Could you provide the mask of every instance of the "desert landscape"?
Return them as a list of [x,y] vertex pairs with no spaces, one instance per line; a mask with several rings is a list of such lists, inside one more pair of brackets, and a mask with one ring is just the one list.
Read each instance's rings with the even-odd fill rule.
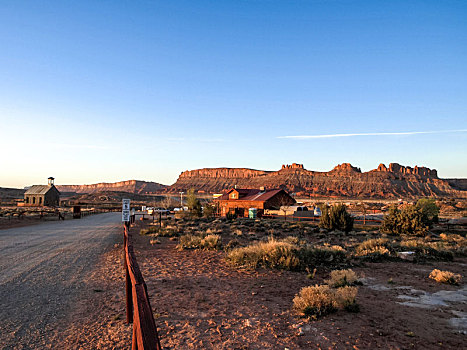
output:
[[[465,189],[438,178],[434,170],[391,166],[392,170],[375,171],[377,180],[386,179],[384,195],[350,196],[348,192],[358,184],[362,194],[382,184],[369,175],[357,180],[359,170],[345,165],[319,176],[293,164],[272,175],[253,173],[243,170],[199,170],[182,173],[174,186],[165,186],[140,181],[58,186],[63,193],[60,208],[19,207],[25,190],[2,189],[1,228],[6,229],[58,221],[57,212],[62,213],[66,223],[73,220],[73,207],[82,206],[81,218],[102,213],[119,215],[122,198],[130,198],[136,211],[129,230],[137,261],[146,284],[161,347],[165,349],[191,348],[196,349],[350,349],[386,348],[391,349],[454,349],[462,346],[467,332],[467,293],[464,280],[467,261],[467,237]],[[89,272],[84,283],[92,287],[75,302],[83,304],[65,319],[72,324],[49,336],[43,345],[52,343],[59,347],[85,349],[91,342],[96,349],[127,348],[132,338],[131,326],[126,321],[123,245],[117,234],[114,242]],[[322,208],[321,216],[304,217],[296,212],[285,216],[279,209],[276,216],[264,214],[254,218],[219,213],[215,192],[231,193],[237,182],[250,188],[260,183],[259,176],[269,185],[293,190],[319,187],[323,181],[330,181],[326,191],[335,195],[302,192],[294,197],[299,207]],[[158,208],[164,215],[151,214],[142,207]],[[309,176],[308,185],[304,185],[303,176]],[[181,202],[178,193],[187,191]],[[432,197],[425,196],[428,188]]]
[[0,2],[0,314],[0,350],[121,350],[222,350],[283,350],[464,349],[467,342],[467,64],[467,1],[276,0],[66,1],[5,0]]

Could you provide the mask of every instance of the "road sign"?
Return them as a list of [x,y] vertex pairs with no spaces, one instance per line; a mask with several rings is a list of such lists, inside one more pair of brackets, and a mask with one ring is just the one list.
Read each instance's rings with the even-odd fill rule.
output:
[[130,220],[130,199],[123,199],[122,202],[122,222],[129,222]]

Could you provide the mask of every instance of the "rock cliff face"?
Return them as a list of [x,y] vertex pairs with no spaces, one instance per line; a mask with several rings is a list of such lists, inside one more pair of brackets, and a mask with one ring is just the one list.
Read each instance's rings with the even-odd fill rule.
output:
[[86,185],[64,185],[56,186],[60,192],[90,193],[102,192],[103,191],[126,192],[134,193],[139,194],[151,193],[163,190],[167,187],[158,183],[134,180],[127,180],[129,181],[124,181],[112,183],[101,183]]
[[[314,196],[384,198],[408,198],[424,196],[467,198],[467,192],[464,185],[463,179],[457,179],[451,183],[449,181],[438,178],[437,171],[423,167],[405,167],[393,162],[387,167],[383,164],[379,165],[377,169],[362,173],[360,169],[348,163],[341,164],[328,172],[318,172],[306,170],[303,165],[295,163],[291,165],[283,165],[279,171],[267,171],[239,168],[209,168],[182,172],[175,184],[166,189],[171,192],[184,191],[193,188],[207,192],[217,193],[235,186],[242,188],[258,188],[262,186],[269,188],[281,188],[299,195]],[[456,187],[452,186],[455,181]]]

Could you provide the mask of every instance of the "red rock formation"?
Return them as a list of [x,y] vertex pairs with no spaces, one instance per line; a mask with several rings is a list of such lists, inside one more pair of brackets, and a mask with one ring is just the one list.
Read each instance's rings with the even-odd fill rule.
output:
[[[215,193],[237,186],[243,188],[258,188],[262,186],[269,188],[282,188],[290,192],[299,192],[303,194],[316,197],[321,196],[391,198],[427,196],[467,198],[467,191],[452,186],[448,181],[438,178],[436,170],[432,170],[424,167],[405,167],[395,163],[391,163],[388,168],[384,164],[380,164],[377,169],[362,173],[360,169],[347,163],[336,166],[331,172],[318,172],[306,170],[301,164],[283,165],[280,171],[267,171],[239,168],[224,168],[202,169],[183,172],[175,183],[166,190],[171,191],[185,191],[190,188]],[[456,180],[456,184],[461,182]]]
[[294,164],[290,165],[282,165],[282,169],[304,169],[304,168],[303,164],[292,163]]
[[344,163],[336,166],[330,173],[353,173],[353,172],[357,173],[361,173],[361,169],[353,166],[349,163]]
[[402,166],[397,163],[390,163],[388,169],[384,164],[380,164],[375,171],[386,172],[406,174],[410,174],[417,175],[425,177],[429,177],[438,178],[437,174],[437,170],[424,167],[420,167],[416,166],[414,168]]
[[165,189],[167,186],[159,184],[154,182],[150,182],[135,180],[129,180],[125,181],[111,183],[101,183],[86,185],[64,185],[56,186],[60,192],[90,193],[100,192],[105,191],[115,191],[135,193],[141,194],[146,193],[151,193]]

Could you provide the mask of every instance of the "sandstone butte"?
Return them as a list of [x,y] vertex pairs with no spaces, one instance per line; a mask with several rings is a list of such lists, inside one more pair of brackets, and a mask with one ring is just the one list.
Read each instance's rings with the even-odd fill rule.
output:
[[307,171],[302,165],[295,163],[291,165],[283,165],[279,171],[266,171],[243,168],[206,168],[181,172],[177,182],[165,190],[169,192],[185,191],[191,188],[208,193],[219,193],[235,186],[242,188],[258,188],[262,186],[269,188],[282,188],[299,196],[328,197],[393,198],[412,198],[424,196],[460,198],[467,198],[467,179],[439,179],[436,170],[418,166],[412,167],[391,163],[387,168],[383,163],[373,170],[364,172],[348,163],[338,165],[328,172]]
[[135,180],[129,180],[112,183],[101,183],[86,185],[62,185],[56,186],[60,192],[90,193],[93,193],[105,191],[117,191],[135,193],[139,194],[150,193],[154,193],[165,189],[167,187],[158,183]]

